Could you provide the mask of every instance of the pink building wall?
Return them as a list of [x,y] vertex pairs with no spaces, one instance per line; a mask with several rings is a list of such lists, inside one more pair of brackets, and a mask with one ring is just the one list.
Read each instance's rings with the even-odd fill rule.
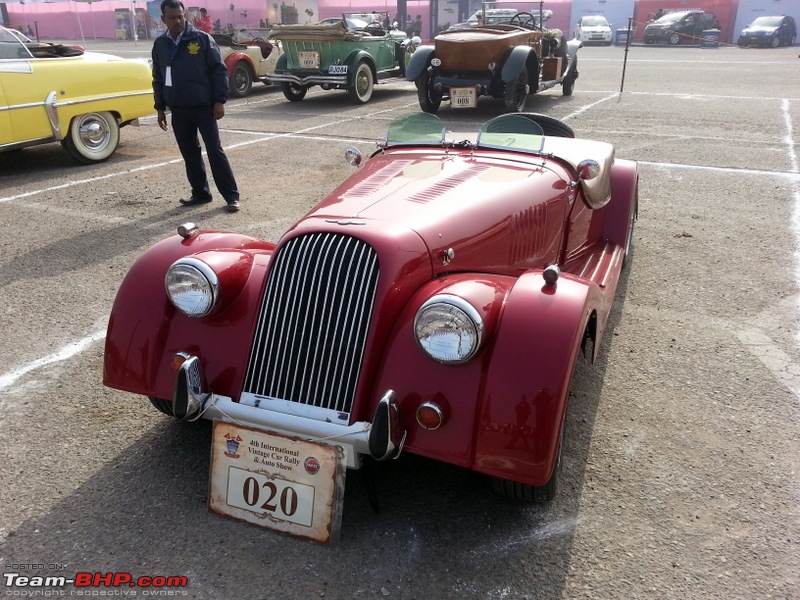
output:
[[[127,35],[128,39],[133,39],[133,26],[137,25],[138,39],[146,39],[164,30],[160,20],[160,0],[146,2],[141,0],[134,2],[111,0],[97,0],[93,2],[59,1],[40,2],[35,0],[28,0],[25,4],[14,2],[4,3],[9,16],[7,25],[24,29],[29,25],[41,39],[117,38]],[[202,6],[206,7],[213,20],[219,20],[223,28],[230,23],[236,28],[257,29],[263,23],[280,21],[280,7],[283,3],[297,9],[299,23],[311,23],[347,12],[387,11],[393,21],[397,17],[396,0],[183,0],[190,14]],[[702,8],[716,12],[722,27],[721,41],[731,42],[738,32],[734,31],[740,0],[545,0],[544,7],[554,12],[548,27],[561,29],[569,38],[575,15],[596,1],[599,6],[612,3],[623,3],[633,15],[636,22],[634,41],[641,41],[646,17],[659,9],[676,10],[691,8]],[[423,40],[428,41],[433,37],[430,0],[407,0],[407,12],[413,19],[418,14],[423,16]],[[796,4],[799,0],[742,0],[745,7],[760,1],[779,12],[781,8]],[[520,0],[497,0],[496,6],[520,7]],[[538,2],[532,0],[523,5],[522,10],[537,10]],[[131,19],[131,8],[135,8],[137,20]],[[230,11],[231,2],[236,6]]]

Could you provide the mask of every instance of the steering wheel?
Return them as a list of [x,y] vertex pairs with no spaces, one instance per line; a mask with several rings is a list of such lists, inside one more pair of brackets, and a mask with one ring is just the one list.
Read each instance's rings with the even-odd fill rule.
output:
[[366,25],[364,29],[371,35],[376,36],[381,36],[385,35],[382,24],[377,22],[371,22]]
[[535,17],[531,13],[527,12],[519,12],[511,18],[509,23],[512,25],[517,25],[529,29],[536,30],[541,28],[536,25]]

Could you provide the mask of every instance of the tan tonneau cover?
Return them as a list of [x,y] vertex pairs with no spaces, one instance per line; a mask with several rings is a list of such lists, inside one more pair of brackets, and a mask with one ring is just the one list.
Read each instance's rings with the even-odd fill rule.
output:
[[328,24],[275,24],[268,35],[269,38],[281,40],[294,41],[311,41],[334,42],[343,40],[352,41],[358,41],[365,37],[373,37],[364,32],[352,31],[347,29],[343,22]]
[[515,46],[526,45],[536,48],[538,53],[542,32],[511,25],[504,24],[460,30],[446,31],[437,35],[434,39],[437,58],[440,58],[447,71],[486,71],[489,64],[493,62],[499,66],[507,51]]

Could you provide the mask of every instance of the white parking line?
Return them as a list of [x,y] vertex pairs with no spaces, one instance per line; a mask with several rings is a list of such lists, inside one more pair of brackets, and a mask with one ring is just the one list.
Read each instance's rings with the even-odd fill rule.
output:
[[95,332],[79,340],[71,342],[66,345],[56,352],[47,356],[40,358],[0,376],[0,391],[5,390],[21,377],[30,372],[51,364],[64,361],[81,352],[97,341],[105,338],[106,333],[104,330]]

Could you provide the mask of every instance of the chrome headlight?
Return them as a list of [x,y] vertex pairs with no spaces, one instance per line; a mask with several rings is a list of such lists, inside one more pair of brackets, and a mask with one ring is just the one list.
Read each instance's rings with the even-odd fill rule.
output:
[[210,313],[216,302],[219,290],[219,282],[216,274],[206,263],[191,257],[186,257],[178,260],[169,267],[165,279],[165,287],[170,300],[177,309],[184,314],[191,317],[203,317]]
[[478,351],[483,335],[483,322],[478,312],[471,304],[456,296],[441,294],[428,299],[419,309],[414,320],[414,331],[418,344],[425,353],[436,361],[446,364],[460,364],[466,362]]

